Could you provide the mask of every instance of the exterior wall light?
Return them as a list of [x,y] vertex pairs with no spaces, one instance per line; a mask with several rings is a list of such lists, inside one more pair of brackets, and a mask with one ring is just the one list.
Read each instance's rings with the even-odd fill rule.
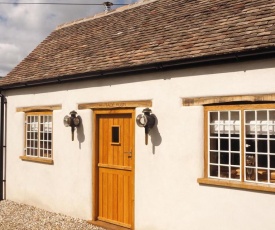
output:
[[139,127],[144,127],[145,129],[145,143],[147,146],[148,142],[148,134],[151,128],[153,128],[155,124],[155,117],[150,113],[152,112],[151,109],[147,108],[146,108],[142,111],[143,113],[144,114],[139,114],[136,118],[136,122]]
[[77,112],[73,110],[73,111],[70,112],[70,116],[68,115],[65,116],[63,120],[64,125],[65,127],[69,127],[70,125],[71,129],[72,137],[72,141],[74,141],[74,132],[75,128],[79,126],[81,123],[81,118],[80,116],[76,116]]

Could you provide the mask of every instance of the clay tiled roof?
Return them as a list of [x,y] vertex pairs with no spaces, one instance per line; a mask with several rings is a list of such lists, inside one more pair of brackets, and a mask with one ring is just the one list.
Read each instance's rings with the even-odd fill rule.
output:
[[150,64],[180,60],[239,53],[247,51],[255,51],[275,48],[275,0],[173,0],[148,0],[130,7],[119,8],[109,14],[85,19],[61,26],[54,31],[15,68],[0,82],[2,86],[39,80],[63,78],[67,76],[72,76],[76,78],[84,74],[90,74],[126,68],[133,68]]

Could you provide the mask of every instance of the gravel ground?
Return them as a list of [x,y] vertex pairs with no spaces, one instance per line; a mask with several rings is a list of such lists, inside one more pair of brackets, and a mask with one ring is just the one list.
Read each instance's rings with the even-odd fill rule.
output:
[[66,216],[61,214],[53,213],[24,204],[20,204],[9,200],[0,201],[0,230],[104,230],[103,228],[97,227],[89,224],[84,220],[79,219]]

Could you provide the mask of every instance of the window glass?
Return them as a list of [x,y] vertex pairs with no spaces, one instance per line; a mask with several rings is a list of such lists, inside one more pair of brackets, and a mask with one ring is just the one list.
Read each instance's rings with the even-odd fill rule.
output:
[[[214,105],[207,109],[208,119],[205,120],[208,122],[208,140],[207,145],[208,163],[208,177],[229,180],[235,180],[254,183],[268,184],[275,183],[275,108],[268,104],[266,109],[263,105],[243,105],[239,106],[218,106],[216,111]],[[235,107],[239,109],[230,109]],[[244,145],[242,148],[242,142]]]
[[120,127],[118,126],[112,126],[112,144],[119,144],[120,142],[120,138],[119,140],[120,134]]
[[52,158],[52,115],[47,113],[48,114],[43,114],[43,112],[39,113],[28,113],[26,116],[26,156],[45,158]]
[[209,127],[210,133],[209,142],[209,150],[210,154],[209,161],[209,176],[212,177],[224,178],[233,179],[239,179],[240,177],[239,167],[235,167],[240,165],[240,116],[239,111],[209,111]]

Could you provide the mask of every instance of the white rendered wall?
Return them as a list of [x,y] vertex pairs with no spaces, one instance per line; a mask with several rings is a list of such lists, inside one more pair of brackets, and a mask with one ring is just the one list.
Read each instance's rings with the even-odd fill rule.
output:
[[[273,230],[275,225],[274,212],[275,194],[199,185],[196,179],[203,176],[203,140],[204,136],[203,123],[203,106],[183,107],[180,98],[193,97],[220,96],[275,93],[275,59],[266,61],[241,63],[158,72],[153,74],[126,76],[86,81],[7,91],[8,109],[7,160],[7,199],[13,200],[33,205],[45,209],[85,219],[91,219],[92,212],[92,110],[77,110],[77,104],[84,103],[115,101],[152,100],[153,104],[152,109],[158,120],[157,126],[151,131],[148,145],[144,145],[144,129],[136,127],[135,140],[135,230],[142,230],[223,229],[258,229]],[[53,111],[53,143],[54,165],[48,165],[19,160],[19,156],[23,154],[24,142],[24,113],[15,111],[19,107],[48,105],[61,104],[63,109]],[[63,126],[62,118],[72,110],[76,110],[83,120],[83,128],[78,131],[74,142],[71,141],[70,129]],[[136,108],[136,114],[140,114],[143,108]]]

